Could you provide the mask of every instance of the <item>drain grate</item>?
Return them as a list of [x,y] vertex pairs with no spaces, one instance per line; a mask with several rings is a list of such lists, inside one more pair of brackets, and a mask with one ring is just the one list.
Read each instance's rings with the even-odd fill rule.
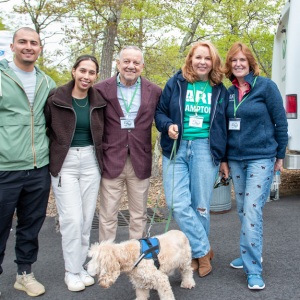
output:
[[[120,210],[118,213],[118,226],[129,226],[130,215],[128,210]],[[158,208],[154,217],[154,223],[161,223],[166,222],[167,218],[168,217],[165,217],[163,213],[162,214]],[[92,224],[92,229],[98,229],[99,227],[99,216],[95,213]],[[154,210],[151,208],[147,208],[147,223],[150,223],[152,218],[154,214]]]

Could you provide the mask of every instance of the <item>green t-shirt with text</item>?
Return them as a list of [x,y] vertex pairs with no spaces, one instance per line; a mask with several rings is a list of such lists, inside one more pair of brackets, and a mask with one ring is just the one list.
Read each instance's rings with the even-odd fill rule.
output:
[[184,121],[183,140],[193,140],[201,138],[208,138],[209,134],[210,124],[211,102],[212,92],[212,88],[208,81],[198,81],[194,83],[188,83],[187,93],[186,98],[184,110]]

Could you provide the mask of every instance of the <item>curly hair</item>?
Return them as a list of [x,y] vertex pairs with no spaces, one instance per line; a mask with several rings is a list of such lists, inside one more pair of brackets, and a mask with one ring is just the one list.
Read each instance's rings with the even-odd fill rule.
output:
[[250,69],[250,71],[253,71],[254,75],[257,76],[259,75],[260,71],[258,64],[252,52],[247,45],[240,42],[235,42],[231,47],[228,52],[226,58],[225,65],[223,71],[226,77],[226,78],[230,78],[232,75],[232,60],[237,54],[237,53],[241,51],[246,57],[248,61]]
[[195,82],[199,80],[199,75],[194,72],[192,65],[192,58],[194,54],[196,49],[199,47],[208,47],[212,62],[212,70],[209,72],[208,77],[211,86],[218,84],[222,81],[223,77],[222,68],[222,62],[217,50],[213,44],[211,42],[207,41],[199,41],[192,45],[192,46],[189,52],[186,57],[184,65],[182,66],[182,70],[183,76],[187,81],[191,83]]

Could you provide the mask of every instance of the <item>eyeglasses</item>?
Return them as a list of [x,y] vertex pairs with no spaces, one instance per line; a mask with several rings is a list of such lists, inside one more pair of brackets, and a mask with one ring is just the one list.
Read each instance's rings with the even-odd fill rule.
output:
[[217,188],[221,186],[228,186],[230,182],[231,178],[232,179],[231,175],[229,175],[228,178],[224,178],[223,176],[218,176],[214,184],[214,188]]

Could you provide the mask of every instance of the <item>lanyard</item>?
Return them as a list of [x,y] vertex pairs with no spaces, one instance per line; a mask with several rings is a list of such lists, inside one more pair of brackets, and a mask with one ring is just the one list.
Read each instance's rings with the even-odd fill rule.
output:
[[[197,112],[199,111],[196,111],[196,107],[197,107],[200,100],[200,96],[198,99],[198,101],[196,101],[196,90],[195,83],[193,83],[193,89],[194,95],[193,93],[194,101],[195,114],[197,117]],[[208,84],[208,81],[207,81],[205,86],[203,90],[202,91],[203,95],[204,94]]]
[[243,98],[241,102],[236,106],[236,100],[234,97],[234,118],[236,118],[236,112],[239,107],[248,97],[250,93],[253,89],[255,85],[257,79],[257,75],[254,80],[253,86],[252,87],[248,94],[247,94],[245,98]]
[[135,88],[135,89],[130,102],[129,101],[129,105],[128,102],[124,97],[123,92],[122,94],[122,89],[119,85],[119,90],[123,101],[124,103],[127,114],[131,113],[130,112],[130,109],[132,105],[134,99],[137,92],[137,90],[140,84],[139,83],[138,81]]

